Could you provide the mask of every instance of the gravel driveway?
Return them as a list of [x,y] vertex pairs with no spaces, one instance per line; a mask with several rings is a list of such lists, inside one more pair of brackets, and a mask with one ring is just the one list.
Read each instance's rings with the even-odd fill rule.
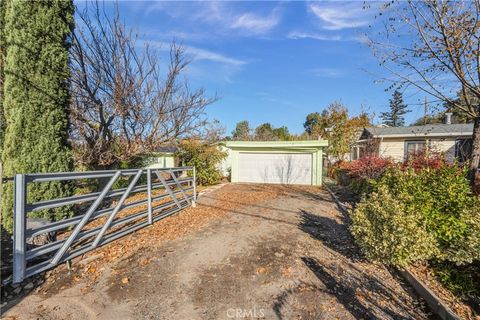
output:
[[68,275],[64,272],[57,272],[56,282],[49,281],[10,309],[7,315],[27,319],[90,319],[251,319],[255,318],[276,319],[428,319],[424,305],[409,293],[410,289],[385,268],[371,264],[361,257],[348,232],[344,218],[327,192],[315,187],[298,187],[232,184],[200,196],[198,206],[159,223],[165,227],[175,219],[204,218],[201,227],[175,231],[175,236],[145,242],[137,248],[128,244],[141,238],[154,239],[147,231],[139,233],[129,240],[122,239],[115,245],[133,249],[121,257],[95,266],[103,271],[93,279],[87,276],[91,269],[83,268]]

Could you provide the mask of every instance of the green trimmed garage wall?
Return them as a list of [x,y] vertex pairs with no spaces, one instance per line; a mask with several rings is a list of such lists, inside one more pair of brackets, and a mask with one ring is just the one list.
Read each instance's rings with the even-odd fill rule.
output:
[[322,183],[322,160],[324,148],[328,146],[328,141],[324,140],[309,140],[307,141],[229,141],[224,145],[230,150],[231,156],[231,182],[239,182],[239,153],[286,154],[293,154],[297,153],[304,154],[312,154],[311,179],[311,185],[316,185],[320,186]]

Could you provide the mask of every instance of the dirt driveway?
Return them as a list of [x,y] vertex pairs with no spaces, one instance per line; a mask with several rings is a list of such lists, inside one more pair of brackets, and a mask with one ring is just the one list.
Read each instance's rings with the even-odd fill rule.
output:
[[[70,274],[59,272],[55,282],[49,281],[11,308],[6,315],[24,319],[174,319],[242,319],[246,318],[285,319],[428,319],[423,304],[411,296],[407,287],[385,269],[365,261],[358,253],[347,230],[344,218],[327,192],[318,188],[251,185],[227,185],[200,197],[198,206],[158,223],[167,225],[175,219],[204,218],[201,228],[177,229],[175,236],[153,241],[148,230],[137,234],[129,240],[119,240],[116,245],[132,249],[120,258],[95,264],[102,272],[93,279],[78,271]],[[135,247],[128,242],[142,237],[143,245]]]

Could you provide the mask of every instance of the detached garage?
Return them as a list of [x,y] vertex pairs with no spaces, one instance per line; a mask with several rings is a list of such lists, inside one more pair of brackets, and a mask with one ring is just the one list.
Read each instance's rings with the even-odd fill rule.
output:
[[226,143],[226,147],[231,150],[231,182],[287,184],[316,185],[321,185],[322,181],[322,162],[323,148],[327,146],[328,142],[324,140],[314,140],[310,141],[232,141]]

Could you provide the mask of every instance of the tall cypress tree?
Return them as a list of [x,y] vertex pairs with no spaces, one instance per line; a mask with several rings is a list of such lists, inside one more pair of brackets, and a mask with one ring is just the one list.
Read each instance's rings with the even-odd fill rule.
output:
[[8,0],[0,1],[0,156],[3,149],[4,133],[6,125],[4,114],[3,99],[4,101],[4,92],[3,88],[4,84],[4,65],[6,50],[6,45],[4,35],[4,27],[5,17],[6,1]]
[[390,99],[390,106],[389,104],[390,112],[381,112],[380,118],[382,119],[382,123],[392,127],[397,127],[405,125],[405,119],[404,115],[411,111],[407,109],[407,105],[404,103],[402,93],[395,89],[392,99]]
[[[20,173],[51,172],[69,171],[72,169],[71,149],[68,144],[68,132],[69,126],[68,115],[69,93],[69,57],[68,53],[74,22],[74,6],[72,0],[25,1],[19,0],[9,0],[6,4],[4,34],[6,42],[4,96],[3,104],[7,126],[2,156],[5,177]],[[29,195],[28,202],[66,196],[71,193],[70,185],[58,182],[33,184],[28,190]],[[9,183],[4,190],[2,202],[3,208],[2,223],[7,230],[12,230],[13,185]],[[46,217],[52,220],[67,216],[70,208],[58,208],[54,210],[36,212],[36,216]]]

